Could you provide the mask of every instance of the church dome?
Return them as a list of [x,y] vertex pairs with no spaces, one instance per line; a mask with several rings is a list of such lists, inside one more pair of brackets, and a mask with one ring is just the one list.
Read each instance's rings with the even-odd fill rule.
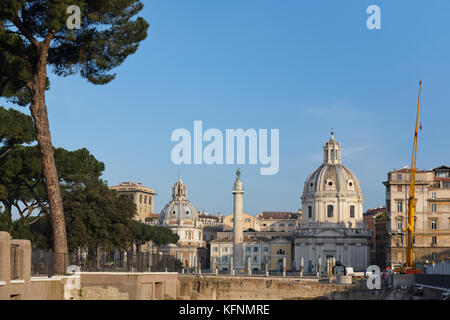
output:
[[340,194],[346,193],[362,197],[360,184],[354,173],[348,168],[341,163],[341,150],[340,143],[334,140],[334,136],[332,133],[330,140],[324,144],[324,154],[323,163],[312,172],[305,181],[303,193],[304,196],[309,193],[314,193],[324,191],[329,194],[333,193]]
[[323,151],[324,149],[323,163],[312,172],[305,181],[302,195],[303,215],[304,220],[311,222],[356,222],[362,219],[362,209],[363,197],[359,181],[353,172],[341,163],[341,147],[339,142],[335,141],[333,133],[332,133],[329,141],[324,144]]
[[187,187],[181,179],[180,176],[178,180],[174,185],[172,189],[172,199],[163,209],[160,215],[158,223],[160,225],[177,224],[181,221],[197,221],[198,217],[197,211],[193,205],[187,199]]

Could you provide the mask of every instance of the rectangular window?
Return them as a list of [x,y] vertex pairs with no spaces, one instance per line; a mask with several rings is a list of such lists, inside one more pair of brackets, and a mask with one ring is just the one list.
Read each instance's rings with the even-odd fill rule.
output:
[[431,229],[433,230],[437,230],[437,225],[436,220],[432,220],[431,225]]
[[432,205],[432,212],[437,212],[437,206],[434,202]]
[[397,192],[402,192],[402,185],[397,185]]
[[251,252],[251,248],[250,247],[246,247],[246,252]]
[[252,221],[248,218],[246,218],[245,221],[246,223],[250,223]]
[[403,238],[404,237],[400,236],[398,238],[397,244],[398,246],[402,246],[403,244]]
[[227,247],[223,247],[222,251],[225,252],[229,251],[228,250],[228,248]]
[[312,206],[308,206],[308,218],[312,218]]
[[431,198],[434,199],[436,199],[436,192],[432,192],[431,194]]
[[286,225],[283,224],[279,224],[279,227],[284,227]]
[[432,252],[432,260],[437,260],[437,252]]
[[400,220],[398,221],[397,222],[398,232],[402,232],[403,228],[402,227],[402,221]]
[[350,206],[350,218],[354,218],[355,216],[355,206],[351,205],[353,206]]
[[214,247],[214,252],[218,252],[218,247]]
[[327,217],[333,217],[333,207],[332,205],[328,205],[327,208]]
[[402,174],[397,174],[397,180],[400,180],[401,182],[402,178]]
[[258,261],[258,257],[256,256],[253,257],[253,262],[257,262]]
[[254,247],[254,252],[258,252],[258,247]]
[[263,250],[265,252],[269,252],[269,247],[264,247]]
[[432,238],[432,245],[437,245],[437,238],[438,237],[434,236]]
[[435,176],[438,177],[445,178],[449,177],[449,172],[436,172]]
[[398,203],[397,201],[397,211],[399,212],[403,212],[403,202],[399,201]]

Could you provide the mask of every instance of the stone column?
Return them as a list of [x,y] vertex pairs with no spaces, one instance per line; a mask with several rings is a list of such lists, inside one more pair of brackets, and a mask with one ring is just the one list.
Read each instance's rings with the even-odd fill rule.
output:
[[218,269],[217,262],[217,258],[215,258],[214,263],[214,271],[217,276],[218,274]]
[[300,273],[300,277],[303,277],[304,271],[304,259],[305,258],[301,257]]
[[336,258],[333,258],[331,261],[331,274],[333,274],[334,267],[336,266]]
[[240,170],[238,169],[233,191],[232,192],[234,196],[233,221],[233,255],[235,267],[239,269],[244,267],[243,254],[243,196],[244,192],[242,183],[240,180]]
[[286,257],[283,257],[283,277],[286,277]]
[[269,261],[268,257],[265,257],[265,269],[266,277],[270,276],[269,275],[269,264],[268,259]]
[[247,274],[250,275],[252,274],[251,265],[251,258],[249,255],[247,258]]
[[233,275],[235,274],[234,270],[233,261],[233,256],[230,257],[229,266],[230,274]]
[[322,268],[321,264],[321,260],[322,260],[320,256],[319,256],[318,260],[318,264],[316,265],[318,265],[317,272],[317,277],[320,277],[321,275],[321,266]]
[[330,274],[330,258],[326,258],[326,273],[328,277]]

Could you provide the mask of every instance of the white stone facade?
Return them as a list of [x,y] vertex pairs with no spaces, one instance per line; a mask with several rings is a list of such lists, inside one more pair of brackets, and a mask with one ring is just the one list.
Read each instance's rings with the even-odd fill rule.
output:
[[370,236],[370,232],[364,224],[363,219],[363,197],[359,182],[353,172],[341,163],[341,147],[332,134],[330,140],[325,143],[323,163],[310,174],[305,182],[302,197],[302,218],[299,226],[295,232],[295,268],[299,269],[301,260],[303,256],[305,272],[317,272],[317,267],[321,258],[322,271],[326,266],[326,258],[333,258],[347,266],[352,267],[356,270],[365,270],[369,263],[369,250],[368,243]]

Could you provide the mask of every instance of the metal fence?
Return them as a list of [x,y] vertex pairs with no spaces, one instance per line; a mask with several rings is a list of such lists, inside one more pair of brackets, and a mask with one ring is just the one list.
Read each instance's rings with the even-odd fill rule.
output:
[[[90,253],[78,250],[79,251],[68,255],[67,260],[69,265],[74,265],[79,266],[81,272],[181,272],[181,264],[175,257],[167,255],[156,254],[148,252],[140,252],[121,250],[114,250]],[[31,271],[33,276],[54,276],[54,271],[55,253],[49,249],[43,249],[33,248],[32,252]]]
[[431,265],[428,265],[424,268],[426,268],[426,274],[443,275],[450,275],[450,260],[446,260],[448,261],[443,261],[435,263]]

